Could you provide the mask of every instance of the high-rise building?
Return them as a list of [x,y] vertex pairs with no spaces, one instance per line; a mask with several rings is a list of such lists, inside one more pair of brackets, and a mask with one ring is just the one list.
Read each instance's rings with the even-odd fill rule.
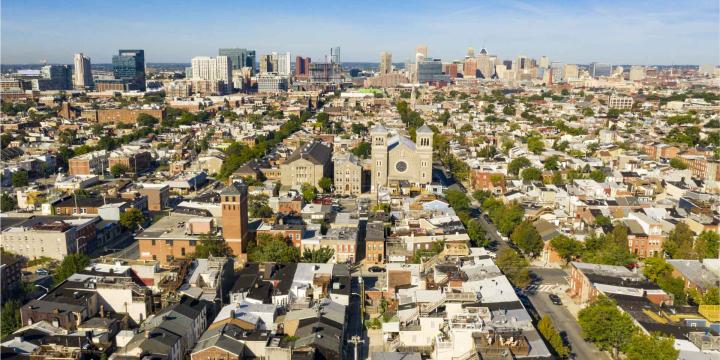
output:
[[34,90],[68,90],[72,89],[72,73],[71,68],[67,65],[46,65],[41,68],[40,74],[41,78],[32,80]]
[[428,46],[426,45],[418,45],[416,48],[415,53],[418,54],[422,54],[423,58],[427,58],[428,56]]
[[288,52],[284,53],[277,53],[279,54],[273,53],[276,58],[277,68],[276,72],[280,75],[287,76],[291,75],[291,54]]
[[466,78],[476,78],[477,76],[477,61],[474,57],[472,58],[468,58],[464,61],[463,68],[463,77]]
[[480,73],[479,76],[485,79],[491,79],[495,74],[495,62],[497,58],[493,56],[487,54],[487,51],[483,48],[480,53],[477,57],[477,69]]
[[548,57],[546,56],[542,56],[539,61],[539,67],[544,69],[548,69],[550,66],[550,61]]
[[387,74],[391,72],[392,72],[392,53],[383,51],[380,55],[380,59],[379,72],[381,74]]
[[337,64],[341,64],[340,47],[338,46],[333,49],[331,49],[331,63]]
[[576,64],[565,64],[563,67],[563,80],[567,82],[571,79],[575,79],[579,78],[579,72],[578,68]]
[[441,81],[449,81],[449,76],[442,73],[442,62],[437,59],[430,59],[428,60],[424,60],[417,63],[416,78],[418,83],[429,83]]
[[550,64],[551,77],[552,83],[555,84],[560,83],[566,80],[564,76],[564,69],[565,65],[562,63],[558,62],[554,62]]
[[518,56],[516,59],[517,70],[523,70],[530,69],[531,67],[531,63],[530,59],[526,56]]
[[612,66],[608,64],[594,62],[590,64],[590,66],[589,71],[591,76],[594,77],[608,77],[612,75]]
[[74,67],[73,82],[74,88],[78,90],[91,89],[93,86],[93,79],[91,69],[91,63],[90,58],[85,56],[81,53],[76,53],[74,56]]
[[239,70],[245,67],[249,67],[254,70],[255,68],[255,50],[250,50],[243,48],[220,48],[218,52],[218,56],[228,56],[232,64],[232,70]]
[[311,62],[311,58],[310,57],[304,58],[301,56],[297,56],[296,58],[295,69],[295,75],[298,76],[305,77],[309,74],[309,70]]
[[259,71],[262,75],[262,73],[275,72],[276,70],[274,65],[273,56],[270,54],[266,55],[262,55],[260,56],[259,67]]
[[506,70],[514,70],[513,67],[513,61],[511,60],[504,60],[502,63],[505,67]]
[[248,193],[247,186],[243,183],[234,182],[220,191],[221,209],[222,235],[227,244],[233,252],[233,255],[237,256],[243,253],[248,234]]
[[468,47],[467,51],[466,58],[474,58],[475,56],[475,52],[474,48],[470,47]]
[[114,55],[112,59],[113,71],[115,79],[122,80],[128,84],[128,89],[135,90],[146,91],[146,86],[145,82],[146,80],[144,50],[119,50],[118,55]]
[[232,88],[232,67],[231,60],[226,56],[217,56],[216,58],[206,57],[194,57],[191,62],[192,66],[192,76],[193,80],[205,80],[212,82],[222,81],[225,87],[225,92],[230,92]]
[[645,79],[646,74],[645,67],[643,66],[639,66],[633,65],[635,66],[631,66],[629,73],[629,80],[632,81],[641,81]]

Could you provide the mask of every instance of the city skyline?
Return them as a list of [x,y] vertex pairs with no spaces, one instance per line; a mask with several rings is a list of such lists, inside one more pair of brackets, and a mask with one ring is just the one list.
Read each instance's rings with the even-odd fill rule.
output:
[[[193,56],[216,56],[218,48],[239,47],[256,50],[258,55],[279,52],[322,60],[334,46],[342,47],[342,60],[346,62],[378,62],[382,51],[392,52],[395,63],[413,59],[416,45],[427,44],[430,57],[449,61],[463,58],[468,47],[483,48],[503,59],[524,55],[535,58],[545,55],[552,61],[586,64],[594,61],[615,64],[717,64],[720,48],[717,27],[718,2],[709,1],[692,2],[677,10],[672,2],[631,3],[586,1],[558,4],[544,2],[489,2],[481,4],[458,2],[449,7],[428,2],[400,4],[367,3],[357,10],[344,4],[317,2],[307,6],[286,2],[270,4],[244,4],[239,15],[231,2],[219,2],[210,7],[199,4],[177,4],[168,2],[107,4],[78,1],[57,9],[44,0],[20,3],[2,2],[2,56],[0,60],[3,64],[42,63],[73,63],[73,53],[82,52],[95,64],[110,63],[112,54],[119,48],[137,48],[146,50],[148,63],[174,62],[188,63]],[[86,19],[81,26],[66,20],[79,14]],[[191,15],[195,26],[186,26]],[[243,26],[227,26],[241,21]]]

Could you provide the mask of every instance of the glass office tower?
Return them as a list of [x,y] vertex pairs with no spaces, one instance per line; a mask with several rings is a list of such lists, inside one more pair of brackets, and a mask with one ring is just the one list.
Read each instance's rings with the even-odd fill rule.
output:
[[119,50],[118,55],[113,56],[112,60],[113,68],[113,72],[115,79],[122,80],[128,84],[128,90],[134,90],[145,91],[146,89],[145,79],[146,81],[144,54],[144,50]]
[[218,54],[220,56],[228,56],[232,63],[232,69],[238,70],[244,67],[250,67],[255,72],[255,68],[256,54],[255,50],[250,50],[243,48],[220,48]]

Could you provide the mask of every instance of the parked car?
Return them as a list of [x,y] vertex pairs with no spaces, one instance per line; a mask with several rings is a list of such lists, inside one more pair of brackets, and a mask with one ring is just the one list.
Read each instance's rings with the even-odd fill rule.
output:
[[556,305],[562,305],[562,302],[559,296],[555,294],[549,294],[549,298],[552,303]]
[[37,268],[35,272],[37,275],[49,275],[49,271],[47,269],[41,268]]
[[368,271],[375,273],[384,272],[386,271],[386,269],[379,266],[372,266],[368,268]]

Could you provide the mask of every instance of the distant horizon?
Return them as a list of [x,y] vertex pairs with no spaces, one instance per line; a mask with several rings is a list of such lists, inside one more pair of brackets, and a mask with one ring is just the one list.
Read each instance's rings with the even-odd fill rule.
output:
[[148,63],[185,63],[195,56],[216,56],[219,48],[234,47],[254,49],[258,56],[276,51],[323,60],[332,47],[340,46],[342,62],[378,61],[381,51],[391,51],[394,62],[401,63],[415,58],[415,47],[421,44],[428,45],[428,56],[448,61],[463,59],[469,46],[478,52],[482,48],[502,59],[512,59],[522,55],[537,59],[544,55],[552,61],[573,64],[597,62],[611,64],[719,64],[720,60],[719,2],[715,0],[696,0],[678,5],[677,1],[565,0],[487,0],[482,2],[459,0],[449,4],[423,0],[408,2],[389,2],[367,0],[359,5],[322,0],[306,3],[282,0],[262,2],[239,3],[229,0],[205,2],[143,1],[103,2],[80,0],[60,4],[47,0],[0,1],[0,64],[70,63],[74,53],[82,52],[96,63],[109,63],[118,49],[145,49]]
[[[705,63],[695,64],[643,64],[621,63],[602,63],[613,66],[634,66],[657,67],[685,67],[692,66],[696,67],[706,65]],[[47,63],[0,63],[0,66],[14,67],[21,66],[33,66],[56,65],[75,65],[72,63],[49,62]],[[192,62],[147,62],[146,60],[145,65],[185,65],[190,66]],[[379,64],[379,61],[342,61],[342,64]],[[92,62],[91,66],[112,66],[112,62],[104,63],[96,63]],[[588,66],[592,63],[562,63],[565,64],[569,64],[583,66]],[[404,65],[406,62],[393,62],[392,65]],[[719,64],[711,64],[717,67]],[[290,64],[294,66],[294,61]]]

